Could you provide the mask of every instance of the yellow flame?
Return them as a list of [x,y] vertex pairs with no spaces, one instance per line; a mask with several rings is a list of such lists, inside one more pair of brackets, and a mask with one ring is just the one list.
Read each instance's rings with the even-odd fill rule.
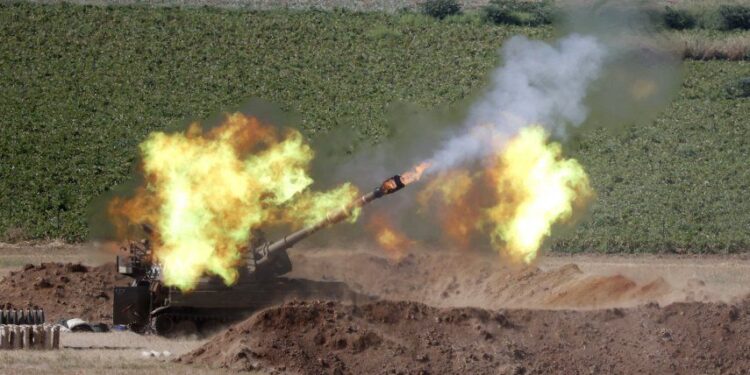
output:
[[402,174],[401,176],[401,180],[404,185],[408,185],[414,182],[419,180],[424,172],[432,165],[432,162],[426,161],[418,164],[411,170]]
[[140,146],[147,185],[138,190],[136,196],[128,200],[116,199],[111,202],[110,211],[118,223],[147,223],[155,226],[156,234],[152,242],[155,260],[161,265],[165,284],[188,290],[193,288],[201,276],[207,273],[220,276],[228,286],[237,279],[236,269],[242,258],[241,249],[250,241],[250,230],[266,222],[283,220],[294,223],[307,223],[323,216],[336,202],[347,202],[356,197],[357,191],[349,184],[327,193],[313,193],[305,190],[314,182],[307,173],[308,166],[313,157],[313,151],[304,141],[302,135],[294,130],[280,136],[270,127],[262,125],[258,120],[238,113],[228,116],[220,126],[205,133],[194,123],[186,133],[152,133]]
[[544,238],[550,235],[552,225],[556,222],[570,218],[573,211],[575,201],[590,196],[591,190],[587,176],[583,168],[575,159],[563,159],[560,143],[547,143],[548,134],[540,127],[533,126],[522,129],[516,138],[511,140],[496,158],[497,168],[490,171],[490,175],[499,200],[498,205],[489,209],[486,214],[492,226],[491,239],[496,246],[505,248],[511,257],[528,263],[534,260]]
[[586,173],[576,160],[563,158],[560,144],[548,141],[548,136],[542,127],[533,126],[522,129],[517,136],[504,143],[498,143],[497,152],[485,163],[486,167],[477,172],[461,169],[442,172],[429,182],[416,197],[423,213],[434,214],[442,228],[442,235],[459,248],[468,249],[479,234],[488,235],[494,248],[512,260],[529,263],[535,259],[544,239],[550,235],[553,224],[568,219],[575,208],[585,202],[592,193]]
[[[283,214],[286,222],[297,223],[305,225],[311,225],[327,218],[330,213],[346,208],[349,204],[358,194],[358,189],[349,183],[345,183],[339,187],[326,192],[314,192],[306,191],[294,200],[293,205],[284,211]],[[352,210],[352,214],[347,217],[347,222],[356,222],[361,208],[357,207]]]
[[396,229],[388,219],[388,217],[382,214],[375,214],[370,219],[367,225],[368,229],[374,234],[375,239],[379,246],[383,249],[390,259],[397,261],[405,257],[407,250],[416,243],[411,240],[404,234]]

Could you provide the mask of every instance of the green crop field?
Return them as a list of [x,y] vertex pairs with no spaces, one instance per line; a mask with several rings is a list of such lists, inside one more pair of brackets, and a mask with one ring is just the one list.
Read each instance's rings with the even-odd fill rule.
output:
[[576,232],[555,245],[562,250],[581,250],[649,252],[663,250],[693,252],[728,252],[748,250],[750,243],[750,171],[748,164],[750,160],[750,99],[731,98],[726,89],[741,77],[750,77],[750,64],[746,62],[713,61],[709,62],[686,62],[684,82],[676,98],[652,123],[630,127],[616,135],[603,131],[586,133],[580,145],[572,153],[587,168],[598,196],[592,208],[591,216],[582,222]]
[[[312,139],[325,136],[333,129],[355,127],[362,138],[376,143],[386,135],[392,104],[410,103],[430,111],[460,105],[479,93],[492,69],[499,63],[497,51],[505,38],[517,34],[550,39],[553,29],[489,25],[466,18],[441,22],[412,14],[358,13],[339,11],[240,11],[193,8],[99,7],[64,5],[2,4],[0,12],[0,240],[56,238],[78,241],[88,238],[92,201],[129,179],[139,143],[150,131],[181,128],[190,119],[203,118],[240,107],[252,97],[280,105]],[[587,168],[598,195],[589,214],[576,230],[557,237],[551,247],[564,251],[741,251],[750,245],[750,212],[748,159],[750,100],[728,97],[725,87],[750,74],[750,64],[745,62],[707,61],[686,63],[684,83],[675,100],[654,121],[615,132],[601,130],[588,132],[567,151]]]

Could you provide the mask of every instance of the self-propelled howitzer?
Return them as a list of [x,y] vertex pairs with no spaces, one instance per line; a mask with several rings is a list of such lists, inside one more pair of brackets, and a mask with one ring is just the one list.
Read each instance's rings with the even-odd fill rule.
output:
[[[130,255],[123,257],[117,256],[117,271],[134,279],[128,287],[116,287],[114,292],[113,321],[114,325],[126,325],[137,332],[151,330],[159,334],[168,335],[176,332],[187,333],[212,330],[223,323],[237,320],[262,307],[272,304],[290,296],[346,299],[354,295],[344,284],[333,282],[316,282],[281,277],[293,269],[287,250],[302,240],[322,229],[349,218],[358,210],[372,201],[402,189],[405,185],[401,176],[397,175],[388,179],[370,193],[366,194],[339,210],[331,213],[317,223],[292,233],[272,243],[267,242],[255,236],[249,250],[245,255],[245,264],[239,268],[237,282],[228,287],[219,278],[206,276],[200,279],[194,288],[188,292],[162,284],[160,265],[153,263],[149,240],[131,242],[126,249]],[[146,234],[151,236],[151,229],[144,227]]]

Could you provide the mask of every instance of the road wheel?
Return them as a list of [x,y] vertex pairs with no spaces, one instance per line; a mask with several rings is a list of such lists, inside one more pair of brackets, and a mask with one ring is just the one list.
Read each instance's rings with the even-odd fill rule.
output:
[[188,336],[197,335],[198,331],[196,323],[192,320],[188,319],[184,319],[177,322],[174,327],[172,334],[174,336]]
[[154,330],[158,335],[165,336],[172,332],[174,328],[175,324],[173,318],[167,314],[162,314],[164,315],[159,315],[153,318],[152,326]]

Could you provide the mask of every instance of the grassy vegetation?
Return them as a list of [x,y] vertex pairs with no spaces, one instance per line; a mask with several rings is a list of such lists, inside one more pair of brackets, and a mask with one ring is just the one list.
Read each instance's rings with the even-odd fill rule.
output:
[[[138,143],[152,130],[179,128],[186,121],[237,108],[250,98],[261,97],[298,116],[300,126],[312,137],[326,136],[332,128],[356,127],[365,140],[376,142],[385,134],[390,105],[409,102],[428,109],[447,108],[476,94],[497,62],[497,50],[505,38],[520,33],[536,38],[549,38],[553,31],[548,27],[492,26],[471,15],[453,16],[441,21],[415,14],[360,13],[307,11],[244,12],[223,10],[122,7],[45,6],[0,4],[0,168],[0,238],[11,239],[61,237],[72,241],[86,239],[91,200],[129,178]],[[654,122],[612,134],[605,131],[586,133],[570,152],[588,168],[599,196],[588,219],[576,230],[557,239],[553,247],[563,250],[649,251],[671,249],[714,251],[747,249],[750,239],[750,200],[742,196],[750,181],[745,163],[749,159],[748,128],[743,122],[750,113],[750,102],[729,96],[725,87],[750,74],[747,62],[688,62],[684,86],[675,102]]]
[[629,35],[622,35],[623,42],[638,48],[671,51],[676,56],[689,60],[730,60],[737,61],[750,60],[750,31],[745,30],[729,31],[722,31],[702,29],[678,30],[664,30],[654,33],[636,33]]
[[666,32],[659,36],[664,39],[664,44],[686,59],[705,60],[721,59],[732,60],[745,60],[750,59],[750,31],[720,32],[709,30],[695,30],[686,32]]
[[575,232],[563,237],[553,246],[562,250],[596,249],[602,251],[648,252],[658,250],[685,252],[724,252],[743,251],[750,248],[750,200],[747,194],[750,188],[750,170],[746,167],[750,156],[750,127],[747,122],[750,111],[750,101],[732,96],[727,89],[736,83],[739,77],[750,76],[750,64],[743,62],[686,62],[685,80],[674,102],[652,123],[626,128],[615,136],[604,130],[587,133],[572,154],[582,162],[590,174],[598,197],[592,208],[591,216],[582,222]]
[[365,138],[377,140],[384,134],[389,104],[404,102],[432,109],[454,103],[477,91],[497,61],[497,49],[505,38],[518,32],[544,38],[550,30],[437,21],[428,17],[410,14],[403,17],[371,13],[278,11],[258,13],[208,9],[153,9],[134,7],[39,6],[25,4],[0,6],[0,114],[0,233],[11,233],[15,239],[53,237],[80,240],[87,236],[87,209],[92,199],[128,178],[137,153],[136,145],[152,130],[181,127],[189,119],[205,117],[237,107],[257,96],[298,114],[301,127],[311,136],[329,129],[356,126]]

